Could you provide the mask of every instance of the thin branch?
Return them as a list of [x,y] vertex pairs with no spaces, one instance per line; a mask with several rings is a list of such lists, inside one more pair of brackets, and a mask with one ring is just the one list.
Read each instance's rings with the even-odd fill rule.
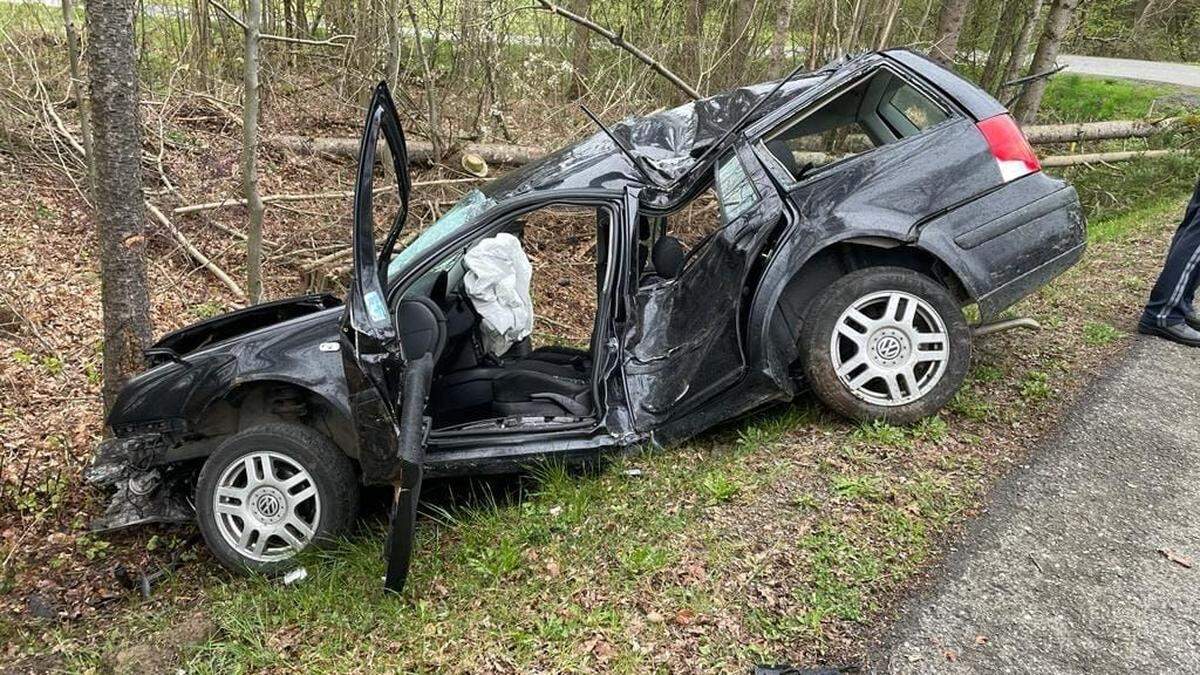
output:
[[702,98],[699,92],[685,82],[676,74],[635,46],[625,40],[621,32],[615,32],[596,23],[585,17],[579,15],[552,3],[547,0],[538,0],[541,7],[546,11],[552,14],[556,14],[589,29],[603,37],[616,47],[624,49],[653,70],[661,75],[693,99],[698,99]]
[[1011,80],[1004,82],[1001,86],[1005,88],[1027,83],[1036,80],[1049,77],[1067,68],[1069,64],[1062,64],[1042,72]]
[[[354,40],[356,36],[345,34],[336,35],[324,40],[316,40],[290,37],[263,33],[259,33],[259,40],[271,40],[280,42],[320,46],[332,46],[344,48],[349,42]],[[247,27],[244,21],[235,15],[227,8],[217,0],[208,0],[208,2],[227,18],[245,31]]]
[[1068,64],[1062,64],[1045,71],[1008,81],[1001,85],[1001,90],[1006,90],[1012,87],[1017,87],[1011,98],[1005,103],[1005,107],[1011,109],[1014,104],[1024,95],[1026,89],[1034,82],[1041,79],[1047,78],[1067,68]]
[[245,300],[245,293],[237,283],[223,270],[207,257],[188,239],[184,236],[156,206],[149,201],[145,201],[145,206],[159,223],[167,230],[193,259],[208,270],[241,300]]

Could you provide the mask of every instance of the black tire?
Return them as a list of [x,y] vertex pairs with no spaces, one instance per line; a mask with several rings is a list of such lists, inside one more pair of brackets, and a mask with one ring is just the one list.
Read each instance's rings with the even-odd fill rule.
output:
[[[902,424],[912,423],[935,413],[949,401],[960,388],[969,368],[971,341],[970,330],[958,304],[945,287],[919,272],[902,267],[873,267],[855,271],[836,280],[810,306],[800,337],[800,348],[803,371],[808,383],[821,401],[844,416],[860,421],[881,420]],[[841,315],[858,301],[872,294],[887,291],[899,291],[921,299],[938,314],[946,329],[948,354],[940,378],[926,391],[913,400],[899,405],[879,405],[855,394],[838,376],[831,355],[831,340]],[[886,383],[880,378],[871,383],[871,387],[883,387]]]
[[316,490],[317,499],[307,507],[311,514],[320,511],[312,537],[303,548],[317,546],[345,532],[354,522],[359,501],[359,486],[354,466],[350,459],[325,436],[304,425],[288,423],[268,423],[247,429],[227,438],[206,461],[200,473],[196,488],[196,510],[199,526],[208,547],[223,566],[238,572],[255,572],[270,575],[280,574],[295,567],[294,557],[265,561],[256,560],[239,552],[223,536],[214,501],[218,483],[227,469],[254,453],[265,451],[278,454],[307,471]]

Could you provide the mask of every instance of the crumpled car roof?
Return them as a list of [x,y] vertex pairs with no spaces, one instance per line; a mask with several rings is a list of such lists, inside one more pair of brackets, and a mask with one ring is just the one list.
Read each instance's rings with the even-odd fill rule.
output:
[[[764,102],[779,80],[741,87],[646,116],[629,118],[611,126],[611,131],[638,154],[649,159],[671,176],[683,176],[695,163],[696,157],[707,147],[720,139],[724,133],[758,103],[763,102],[754,115],[755,119],[768,114],[801,92],[824,81],[833,73],[830,69],[795,77]],[[497,200],[505,200],[538,190],[582,188],[604,188],[616,190],[630,183],[643,184],[645,180],[602,131],[598,130],[591,136],[502,176],[481,189],[486,195]]]

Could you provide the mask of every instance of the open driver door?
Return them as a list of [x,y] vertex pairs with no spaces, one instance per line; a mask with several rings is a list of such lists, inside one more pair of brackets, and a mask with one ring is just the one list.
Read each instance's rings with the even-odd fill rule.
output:
[[[400,592],[405,584],[412,554],[417,505],[421,488],[428,421],[425,412],[437,346],[436,340],[421,339],[426,332],[405,329],[401,334],[387,300],[387,266],[398,235],[405,223],[411,184],[407,171],[407,153],[402,129],[386,83],[380,83],[375,89],[368,109],[360,149],[353,209],[353,274],[341,328],[343,362],[360,449],[359,457],[364,483],[392,483],[396,489],[385,553],[387,559],[386,590]],[[374,169],[380,133],[388,146],[396,178],[399,208],[381,250],[377,250],[374,233],[373,194]]]

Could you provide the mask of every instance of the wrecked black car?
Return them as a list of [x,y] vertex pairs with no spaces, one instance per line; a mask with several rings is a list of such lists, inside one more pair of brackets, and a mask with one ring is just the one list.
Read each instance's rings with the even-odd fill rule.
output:
[[[1084,249],[1084,224],[1075,189],[1040,172],[1039,160],[1004,107],[975,86],[912,52],[897,50],[864,55],[777,82],[746,87],[615,125],[476,189],[417,237],[405,232],[409,184],[403,133],[385,84],[378,87],[367,111],[354,202],[353,278],[346,298],[308,296],[249,307],[166,335],[148,352],[151,368],[127,383],[107,420],[113,435],[100,446],[90,477],[118,491],[99,527],[196,519],[214,556],[231,568],[279,572],[300,549],[344,530],[354,519],[360,485],[397,486],[389,548],[388,588],[403,585],[422,477],[508,471],[537,459],[582,460],[615,448],[677,442],[729,419],[809,390],[843,416],[909,422],[935,412],[957,392],[968,369],[972,333],[961,309],[973,303],[984,322],[1076,263]],[[530,263],[522,248],[522,223],[542,209],[582,210],[594,225],[595,304],[590,342],[573,346],[531,344]],[[374,174],[380,136],[390,150],[401,207],[381,245],[374,237]],[[704,236],[686,245],[676,233],[676,216],[705,197],[714,203]]]

